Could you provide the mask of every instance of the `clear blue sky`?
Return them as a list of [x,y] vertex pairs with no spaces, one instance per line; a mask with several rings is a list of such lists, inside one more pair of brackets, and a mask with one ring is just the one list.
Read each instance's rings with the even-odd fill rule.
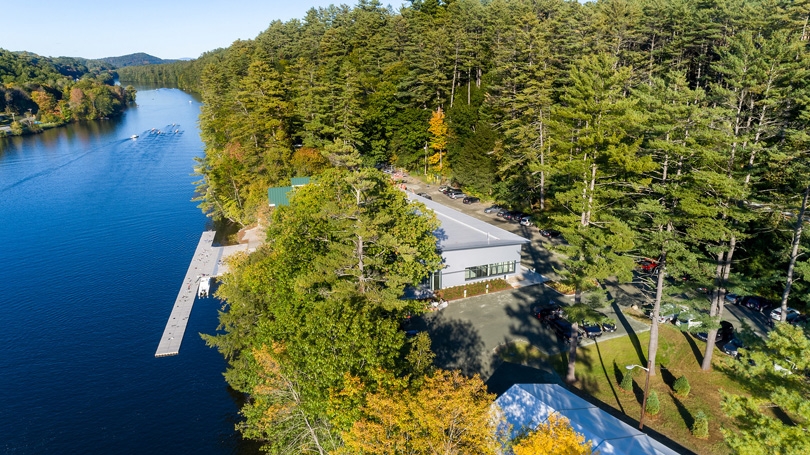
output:
[[[5,0],[0,8],[0,48],[12,51],[28,51],[45,56],[64,56],[92,58],[119,56],[139,52],[144,52],[164,59],[195,58],[206,51],[228,46],[237,39],[253,39],[274,20],[287,21],[294,18],[302,19],[309,8],[343,3],[354,7],[358,0],[139,0],[123,3],[95,0],[41,0],[35,1]],[[380,1],[398,8],[405,0]]]

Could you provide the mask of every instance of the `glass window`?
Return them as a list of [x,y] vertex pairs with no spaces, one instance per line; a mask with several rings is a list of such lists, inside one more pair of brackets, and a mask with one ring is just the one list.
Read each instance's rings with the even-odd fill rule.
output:
[[469,280],[513,273],[515,270],[515,261],[510,261],[508,262],[504,262],[486,265],[469,267],[465,269],[465,280]]

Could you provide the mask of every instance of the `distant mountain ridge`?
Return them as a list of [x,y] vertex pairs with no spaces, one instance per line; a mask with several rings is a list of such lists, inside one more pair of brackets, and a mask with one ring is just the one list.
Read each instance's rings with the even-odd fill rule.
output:
[[160,64],[175,62],[179,60],[165,60],[142,52],[115,57],[107,57],[99,59],[98,60],[108,63],[117,68],[121,68],[129,66],[136,66]]

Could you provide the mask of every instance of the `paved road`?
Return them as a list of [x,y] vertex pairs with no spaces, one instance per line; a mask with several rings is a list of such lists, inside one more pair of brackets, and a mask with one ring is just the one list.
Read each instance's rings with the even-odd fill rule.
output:
[[[414,321],[414,328],[427,330],[431,337],[437,365],[446,368],[460,369],[467,374],[478,373],[485,379],[501,364],[496,350],[505,344],[519,340],[526,341],[550,355],[558,354],[567,347],[557,340],[556,336],[531,314],[531,306],[562,300],[557,294],[541,285],[534,285],[511,290],[453,301],[445,309],[427,314]],[[626,317],[621,312],[616,313],[616,306],[602,311],[618,322],[616,333],[602,335],[602,340],[625,335],[629,332],[635,334],[649,329],[648,325]],[[591,340],[584,340],[583,345],[591,344]]]

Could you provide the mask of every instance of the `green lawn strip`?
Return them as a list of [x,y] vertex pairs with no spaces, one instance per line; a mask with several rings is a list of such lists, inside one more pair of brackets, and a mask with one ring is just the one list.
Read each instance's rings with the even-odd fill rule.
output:
[[[733,361],[719,351],[715,351],[713,362],[715,366],[711,372],[702,372],[699,366],[706,344],[672,326],[662,325],[660,331],[656,370],[657,374],[650,379],[650,390],[657,390],[661,405],[661,412],[656,416],[645,416],[645,424],[697,453],[704,454],[727,454],[731,452],[724,442],[720,431],[720,427],[736,428],[734,421],[726,417],[720,409],[720,389],[744,394],[743,386],[718,368],[722,363]],[[626,365],[645,365],[650,332],[643,332],[637,336],[637,342],[627,336],[616,338],[578,349],[576,373],[578,380],[576,387],[637,421],[639,419],[646,372],[638,367],[632,370],[634,381],[633,393],[623,391],[619,386],[623,374],[627,372]],[[704,440],[693,437],[690,431],[694,415],[701,410],[709,417],[709,437]],[[672,388],[674,382],[680,375],[685,375],[691,384],[691,391],[687,397],[676,397]],[[568,364],[564,354],[549,359],[559,373],[563,376]],[[643,354],[643,359],[639,354],[639,349]]]

